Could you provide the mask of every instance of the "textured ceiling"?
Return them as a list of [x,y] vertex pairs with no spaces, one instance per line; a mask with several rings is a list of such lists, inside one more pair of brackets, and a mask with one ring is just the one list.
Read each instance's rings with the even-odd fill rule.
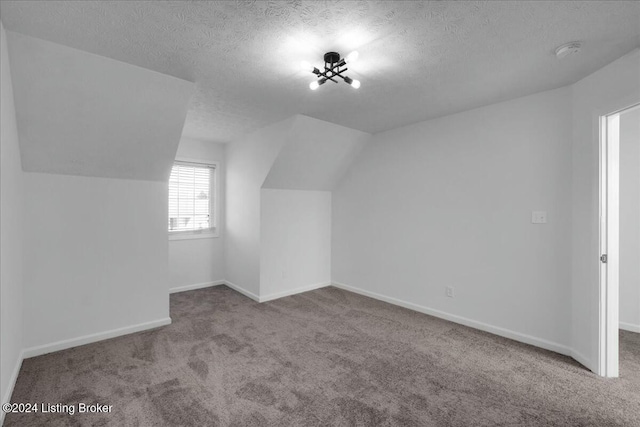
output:
[[[640,45],[640,2],[550,2],[482,1],[466,2],[226,1],[222,2],[62,1],[2,1],[0,16],[7,30],[19,32],[196,82],[196,94],[192,97],[183,134],[188,138],[226,142],[247,132],[298,113],[372,133],[572,83]],[[301,59],[320,65],[323,52],[335,49],[343,54],[357,48],[361,59],[350,68],[349,75],[362,81],[361,90],[329,82],[313,93],[307,87],[313,76],[298,69]],[[584,41],[581,54],[558,62],[553,53],[556,46],[575,39]]]

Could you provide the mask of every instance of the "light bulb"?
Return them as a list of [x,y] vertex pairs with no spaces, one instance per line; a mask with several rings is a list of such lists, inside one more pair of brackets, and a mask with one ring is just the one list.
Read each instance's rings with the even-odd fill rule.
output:
[[361,84],[359,80],[354,79],[351,84],[352,87],[356,89],[360,88]]
[[315,90],[321,85],[317,82],[319,81],[314,81],[309,84],[309,88],[312,90]]
[[301,61],[300,65],[301,69],[301,70],[306,71],[313,72],[314,67],[307,61]]
[[357,51],[353,51],[346,56],[345,61],[346,63],[350,63],[355,62],[358,58],[359,54]]

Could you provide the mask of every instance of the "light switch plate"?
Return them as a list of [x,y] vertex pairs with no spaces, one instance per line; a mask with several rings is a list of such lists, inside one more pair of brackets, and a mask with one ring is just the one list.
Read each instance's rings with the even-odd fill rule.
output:
[[543,224],[547,223],[547,212],[545,211],[533,211],[532,214],[531,218],[531,222],[534,224]]

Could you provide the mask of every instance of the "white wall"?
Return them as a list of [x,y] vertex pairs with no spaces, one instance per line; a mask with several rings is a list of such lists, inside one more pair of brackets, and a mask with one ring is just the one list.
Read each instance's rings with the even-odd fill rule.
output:
[[279,152],[285,143],[287,134],[296,118],[293,117],[261,129],[228,144],[226,152],[226,193],[225,266],[226,280],[257,298],[260,290],[260,197],[261,187]]
[[333,189],[342,178],[371,135],[366,133],[302,115],[296,115],[293,124],[287,137],[288,141],[279,153],[262,186],[264,188],[329,191]]
[[[5,30],[0,22],[0,172],[0,394],[1,404],[8,401],[20,366],[23,343],[23,329],[22,318],[23,296],[22,255],[23,237],[22,229],[23,207],[23,176],[16,121],[10,68]],[[0,411],[0,425],[5,413]]]
[[169,240],[169,286],[171,290],[185,289],[213,283],[221,283],[225,278],[224,239],[224,208],[225,170],[225,144],[203,141],[184,139],[180,141],[176,156],[176,160],[188,160],[206,163],[216,162],[219,166],[217,173],[218,182],[217,207],[219,237],[173,240]]
[[620,115],[620,270],[619,274],[620,292],[620,327],[640,333],[640,108]]
[[[344,174],[371,135],[301,115],[296,115],[279,123],[260,129],[229,144],[227,148],[226,223],[226,278],[229,285],[258,300],[297,291],[304,287],[329,282],[330,258],[324,251],[320,259],[311,261],[311,254],[293,254],[294,247],[284,239],[298,232],[314,238],[309,244],[315,248],[327,243],[318,237],[319,229],[325,229],[330,222],[325,213],[331,203],[314,191],[331,190]],[[295,255],[302,257],[297,260],[311,270],[303,275],[303,266],[293,270],[282,280],[282,266],[294,262]],[[299,205],[305,201],[312,201],[318,211],[313,213]],[[303,215],[322,220],[322,225],[312,225]],[[265,188],[281,190],[300,190],[300,192],[260,192]],[[269,203],[261,214],[262,196]],[[297,211],[289,211],[289,204],[297,206]],[[267,237],[262,239],[262,233],[267,233]],[[326,135],[332,136],[328,142]]]
[[24,171],[116,178],[154,180],[169,180],[169,166],[178,145],[194,84],[174,77],[91,53],[17,33],[9,32],[9,50],[14,80],[17,119]]
[[331,193],[327,191],[312,191],[290,190],[262,189],[261,200],[260,300],[266,300],[329,284],[331,279]]
[[34,173],[25,173],[25,243],[24,342],[28,356],[86,342],[89,335],[108,333],[123,327],[128,332],[169,322],[167,215],[167,182],[159,182],[83,177]]
[[597,372],[598,354],[599,328],[598,316],[599,306],[599,152],[598,117],[626,107],[640,101],[640,50],[636,50],[572,85],[573,99],[572,201],[573,208],[572,223],[572,347],[583,363],[593,370]]
[[[450,318],[566,353],[570,342],[570,320],[571,168],[571,89],[562,88],[374,135],[342,183],[333,193],[332,281],[419,307]],[[531,224],[531,211],[548,211],[548,224]],[[446,298],[445,286],[454,286],[455,298]]]

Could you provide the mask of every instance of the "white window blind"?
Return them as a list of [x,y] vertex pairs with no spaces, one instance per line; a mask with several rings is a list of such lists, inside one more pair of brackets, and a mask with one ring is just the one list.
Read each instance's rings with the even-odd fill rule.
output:
[[169,221],[168,228],[169,232],[208,230],[214,227],[212,191],[215,187],[213,181],[215,176],[213,166],[185,163],[174,163],[169,183]]

